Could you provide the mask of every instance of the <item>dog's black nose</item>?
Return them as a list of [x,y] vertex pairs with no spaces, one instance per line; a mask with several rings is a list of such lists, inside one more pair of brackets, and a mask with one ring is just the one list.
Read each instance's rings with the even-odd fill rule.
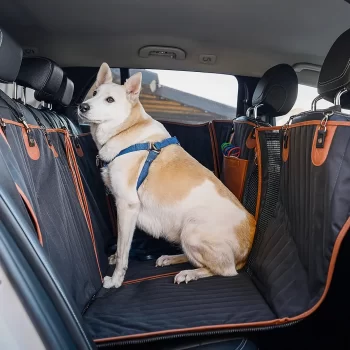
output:
[[89,111],[90,107],[89,104],[85,103],[82,103],[79,107],[80,112],[85,113],[88,111]]

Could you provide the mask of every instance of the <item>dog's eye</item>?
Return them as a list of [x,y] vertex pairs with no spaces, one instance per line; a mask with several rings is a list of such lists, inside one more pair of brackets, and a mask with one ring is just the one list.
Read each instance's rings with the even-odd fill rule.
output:
[[105,100],[109,103],[113,103],[115,100],[111,97],[109,97]]
[[93,92],[93,96],[96,96],[97,95],[97,91],[96,90]]

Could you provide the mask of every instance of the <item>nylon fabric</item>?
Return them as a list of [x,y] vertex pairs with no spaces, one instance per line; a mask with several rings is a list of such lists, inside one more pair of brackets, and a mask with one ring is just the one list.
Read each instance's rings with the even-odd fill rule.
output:
[[226,324],[240,322],[249,322],[275,318],[275,317],[254,285],[246,274],[242,273],[233,278],[217,277],[198,280],[194,283],[173,285],[173,276],[123,286],[117,290],[108,290],[102,289],[84,316],[85,322],[94,339],[108,338],[114,336],[122,336],[164,330],[179,329],[191,327],[204,326],[210,324]]
[[[281,146],[282,134],[276,129],[258,128],[256,141],[260,151],[258,174],[261,178],[261,201],[259,208],[258,231],[246,269],[234,277],[222,277],[216,276],[178,285],[173,284],[174,275],[180,270],[192,268],[188,263],[155,269],[155,260],[142,261],[132,254],[124,284],[118,289],[101,289],[99,265],[111,272],[106,263],[105,245],[111,235],[98,230],[93,234],[101,218],[94,212],[99,202],[93,203],[92,199],[99,189],[93,189],[93,178],[98,175],[98,170],[87,170],[94,158],[83,148],[83,157],[76,153],[66,130],[47,130],[58,157],[51,151],[43,130],[32,127],[32,132],[41,156],[36,161],[29,157],[23,137],[22,127],[8,123],[6,130],[6,136],[16,161],[12,170],[8,164],[11,159],[2,148],[7,147],[4,139],[0,140],[1,155],[5,154],[7,166],[15,176],[23,175],[22,183],[36,213],[43,236],[43,248],[84,316],[85,325],[97,342],[110,341],[115,337],[156,336],[156,332],[183,333],[192,328],[205,327],[197,331],[206,331],[241,327],[257,322],[263,322],[259,326],[289,322],[288,318],[304,314],[318,303],[329,283],[333,250],[341,229],[348,220],[350,212],[350,124],[347,117],[337,114],[333,120],[344,120],[343,125],[337,127],[327,158],[323,164],[316,167],[311,162],[312,143],[314,139],[315,125],[293,124],[288,131],[289,141],[289,156],[286,162],[281,162]],[[0,100],[0,116],[9,119],[14,117],[4,101]],[[248,130],[241,129],[236,142],[242,142]],[[78,163],[88,155],[89,164]],[[251,154],[242,153],[254,162]],[[91,188],[85,199],[85,188]],[[25,118],[29,112],[23,106]],[[83,137],[78,140],[84,146]],[[87,172],[86,178],[79,176]]]
[[281,317],[287,314],[293,316],[313,306],[318,301],[324,290],[331,256],[335,240],[350,214],[350,176],[348,171],[350,164],[350,126],[339,126],[334,136],[327,160],[320,166],[314,166],[311,161],[311,150],[315,129],[314,125],[295,127],[289,129],[289,141],[290,145],[288,161],[282,164],[281,183],[278,202],[275,213],[271,219],[258,247],[258,251],[251,265],[253,280],[257,285],[274,311]]
[[[101,177],[99,168],[96,166],[95,161],[97,153],[97,150],[90,134],[78,136],[79,143],[83,151],[83,157],[78,156],[75,148],[74,148],[79,169],[80,174],[86,195],[97,247],[101,270],[104,274],[108,268],[107,254],[108,246],[113,243],[115,237],[113,232],[112,219],[108,209],[107,197],[104,184]],[[74,141],[74,137],[71,137],[72,144]],[[117,215],[114,211],[111,215]]]
[[[43,247],[53,265],[56,269],[80,310],[84,309],[85,305],[101,286],[101,280],[94,250],[84,213],[81,207],[67,159],[65,148],[65,132],[50,132],[50,138],[58,154],[58,158],[55,158],[40,129],[32,129],[33,136],[40,151],[40,159],[32,160],[28,155],[22,135],[22,127],[16,125],[6,124],[6,137],[25,181],[28,196],[31,200],[33,208],[36,214],[43,237]],[[1,117],[14,118],[10,109],[6,108],[6,103],[0,99]]]

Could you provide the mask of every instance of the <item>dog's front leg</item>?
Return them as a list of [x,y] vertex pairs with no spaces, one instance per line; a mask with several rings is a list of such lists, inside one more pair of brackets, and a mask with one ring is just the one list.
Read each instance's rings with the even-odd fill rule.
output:
[[129,253],[134,232],[139,211],[139,204],[130,204],[123,200],[119,200],[117,203],[118,221],[118,232],[117,249],[115,257],[116,267],[112,277],[106,276],[103,284],[104,288],[110,288],[112,287],[119,288],[123,282],[124,278],[128,265],[128,261]]

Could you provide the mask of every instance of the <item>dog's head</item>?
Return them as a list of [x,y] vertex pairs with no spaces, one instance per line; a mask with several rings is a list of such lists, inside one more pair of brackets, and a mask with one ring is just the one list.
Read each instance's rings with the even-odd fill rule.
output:
[[78,113],[81,119],[88,123],[95,124],[100,124],[108,122],[112,122],[116,126],[123,123],[128,118],[133,107],[139,100],[139,96],[141,89],[142,77],[142,73],[136,73],[127,80],[123,86],[116,84],[112,82],[112,72],[109,66],[105,63],[103,63],[99,70],[95,84],[95,89],[91,98],[87,100],[79,106]]

